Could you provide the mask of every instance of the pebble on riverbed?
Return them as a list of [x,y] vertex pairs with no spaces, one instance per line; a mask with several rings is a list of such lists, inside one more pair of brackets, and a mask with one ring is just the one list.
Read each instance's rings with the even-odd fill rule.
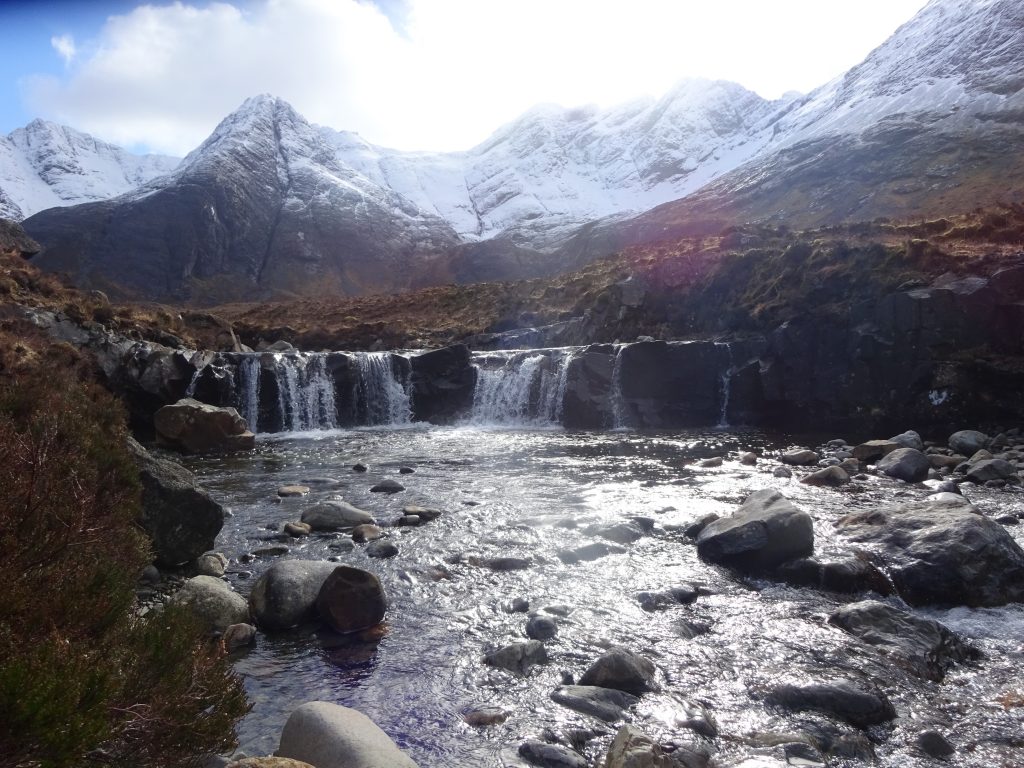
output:
[[299,497],[307,495],[310,491],[309,486],[299,485],[286,485],[278,488],[277,493],[278,496],[284,498]]

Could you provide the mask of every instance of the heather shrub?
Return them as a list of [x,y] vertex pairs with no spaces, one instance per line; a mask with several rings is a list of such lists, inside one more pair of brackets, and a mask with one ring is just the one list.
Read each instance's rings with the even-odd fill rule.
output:
[[116,400],[86,381],[68,348],[28,343],[29,354],[14,354],[24,339],[3,334],[4,365],[0,365],[0,563],[0,764],[16,766],[79,766],[87,754],[91,764],[187,765],[203,752],[227,747],[233,739],[232,725],[247,708],[241,686],[215,647],[207,646],[190,617],[170,609],[147,621],[133,615],[134,585],[149,556],[146,540],[136,526],[139,500],[138,474],[125,448],[124,415]]

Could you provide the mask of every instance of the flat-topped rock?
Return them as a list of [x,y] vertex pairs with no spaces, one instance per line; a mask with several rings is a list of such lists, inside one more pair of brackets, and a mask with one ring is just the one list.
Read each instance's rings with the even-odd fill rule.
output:
[[698,553],[702,558],[746,572],[757,572],[771,569],[789,560],[810,555],[814,546],[813,526],[810,516],[796,507],[777,490],[765,489],[750,495],[732,516],[715,520],[703,528],[697,538]]
[[189,453],[215,452],[252,449],[255,445],[255,436],[248,429],[245,421],[234,408],[225,408],[209,405],[190,398],[185,398],[174,404],[161,407],[154,416],[154,425],[158,444]]

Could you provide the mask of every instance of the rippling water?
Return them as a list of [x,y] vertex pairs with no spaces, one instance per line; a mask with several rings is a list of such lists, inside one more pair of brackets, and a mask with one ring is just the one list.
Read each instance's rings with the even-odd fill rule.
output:
[[[825,623],[840,603],[860,598],[737,578],[701,561],[680,529],[707,512],[727,514],[753,490],[776,486],[815,518],[816,552],[845,551],[832,535],[832,521],[851,509],[923,497],[928,489],[875,478],[840,491],[815,489],[772,476],[773,461],[749,468],[729,459],[720,469],[697,468],[699,458],[784,447],[790,439],[753,432],[579,433],[411,426],[262,437],[254,454],[192,460],[203,484],[233,512],[217,544],[233,561],[228,578],[243,595],[275,558],[238,559],[273,542],[282,522],[297,520],[310,501],[336,493],[389,524],[408,503],[445,509],[442,518],[417,528],[388,529],[401,553],[390,560],[371,560],[359,549],[339,551],[346,534],[287,541],[289,558],[335,559],[377,572],[389,596],[388,633],[378,644],[345,645],[310,628],[259,637],[258,645],[235,660],[255,707],[238,729],[242,750],[249,754],[272,754],[287,714],[301,702],[317,699],[353,706],[369,715],[424,768],[518,766],[517,745],[549,729],[559,735],[583,727],[595,732],[584,753],[598,766],[616,728],[575,713],[549,700],[564,671],[578,677],[608,645],[626,645],[657,663],[663,691],[646,695],[629,717],[644,730],[662,739],[701,740],[676,722],[685,702],[699,702],[711,709],[722,735],[708,744],[724,767],[764,754],[797,732],[860,732],[814,715],[785,714],[763,704],[763,693],[781,681],[807,682],[843,678],[874,681],[892,698],[902,718],[893,725],[872,728],[864,745],[884,766],[933,766],[912,748],[915,734],[929,725],[949,734],[958,751],[949,766],[1024,766],[1024,634],[1024,607],[926,612],[973,639],[987,653],[983,662],[955,669],[941,686],[902,674],[875,651]],[[516,597],[528,599],[533,612],[554,606],[560,614],[558,637],[546,643],[550,662],[519,678],[481,664],[485,651],[525,638],[526,615],[508,610]],[[619,553],[576,565],[563,565],[558,552],[597,540],[596,528],[638,517],[652,531]],[[637,592],[697,583],[708,591],[695,604],[652,613],[640,609]],[[343,484],[300,499],[276,500],[277,487],[315,477],[333,477]],[[985,511],[1021,511],[1021,494],[980,489],[971,497]],[[510,713],[507,722],[490,728],[470,728],[461,713],[476,706],[497,706]],[[531,558],[528,570],[497,573],[474,563],[495,555]],[[384,477],[399,479],[408,490],[389,496],[368,491]],[[689,640],[683,623],[708,629]],[[357,461],[369,465],[366,474],[350,470]],[[414,467],[415,474],[398,475],[399,466]]]

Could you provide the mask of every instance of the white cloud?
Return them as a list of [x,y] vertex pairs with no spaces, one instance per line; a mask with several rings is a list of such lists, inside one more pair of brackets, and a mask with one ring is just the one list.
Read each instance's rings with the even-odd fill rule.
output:
[[65,65],[69,65],[76,56],[77,50],[73,36],[69,34],[51,37],[50,41],[51,45],[64,61]]
[[197,146],[223,117],[249,96],[266,91],[283,97],[312,121],[357,132],[376,143],[408,149],[463,149],[481,141],[498,126],[539,102],[611,104],[645,94],[658,95],[685,76],[731,79],[772,98],[790,89],[809,90],[858,61],[921,6],[924,0],[864,0],[856,6],[810,0],[719,0],[715,3],[674,0],[557,0],[409,0],[398,5],[388,0],[392,16],[404,10],[399,32],[377,5],[356,0],[258,0],[240,7],[216,2],[200,8],[179,2],[166,6],[141,6],[126,15],[112,17],[65,77],[29,77],[24,94],[33,110],[116,142],[182,154]]

